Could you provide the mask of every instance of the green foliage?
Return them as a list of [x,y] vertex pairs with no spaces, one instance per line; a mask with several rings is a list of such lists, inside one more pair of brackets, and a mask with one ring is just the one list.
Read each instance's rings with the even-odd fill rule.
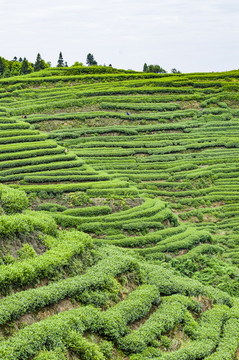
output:
[[40,54],[38,52],[35,63],[34,64],[34,71],[37,72],[41,70],[49,67],[49,65],[42,59]]
[[7,255],[3,257],[3,261],[5,265],[13,264],[17,261],[16,260],[11,254],[7,254]]
[[112,359],[113,347],[113,343],[109,341],[104,340],[99,343],[99,347],[101,351],[107,360],[111,360]]
[[25,209],[27,209],[29,204],[27,196],[25,192],[21,190],[13,189],[9,187],[1,185],[0,188],[0,203],[6,214],[13,214],[18,212],[22,212]]
[[79,191],[77,191],[73,193],[70,193],[64,196],[64,198],[69,205],[72,206],[82,206],[88,204],[90,200],[90,198],[86,193]]
[[[156,73],[160,69],[144,64],[144,72],[122,71],[109,67],[76,65],[69,68],[62,66],[18,76],[22,72],[32,71],[32,65],[25,60],[14,58],[11,62],[0,57],[0,182],[10,183],[11,188],[0,186],[1,282],[0,317],[1,331],[6,338],[0,342],[0,358],[13,360],[42,357],[48,359],[72,357],[91,358],[169,359],[233,359],[238,345],[238,306],[236,298],[239,294],[238,277],[239,214],[238,199],[238,134],[238,71],[223,73],[178,74],[174,68],[172,74]],[[32,195],[31,207],[42,211],[26,211],[27,201],[20,188]],[[25,326],[20,317],[27,314],[27,319],[46,319],[30,326]],[[71,230],[72,226],[90,233],[93,239]],[[66,307],[78,308],[54,317],[54,313]],[[39,129],[47,131],[46,136]]]
[[67,207],[62,205],[56,204],[58,203],[54,203],[46,202],[48,203],[44,203],[39,205],[37,210],[40,211],[49,211],[53,212],[60,211],[58,212],[66,211],[67,209]]
[[102,215],[106,215],[112,212],[112,209],[108,206],[94,206],[90,207],[78,208],[73,209],[69,209],[64,211],[63,214],[67,215],[76,216],[93,216]]
[[[83,211],[78,212],[78,210],[64,212],[60,215],[55,213],[52,215],[58,224],[63,227],[76,227],[84,231],[88,232],[104,230],[113,228],[118,229],[133,230],[137,230],[137,231],[145,229],[154,228],[159,229],[164,227],[162,223],[163,221],[168,220],[175,225],[177,224],[177,219],[169,209],[165,209],[165,204],[158,200],[157,201],[148,199],[145,204],[125,211],[121,214],[115,213],[114,214],[94,216],[76,217],[77,212],[83,215]],[[103,193],[105,189],[100,189],[99,192]],[[113,194],[116,194],[116,189],[113,189]],[[127,194],[132,193],[127,188]],[[109,195],[109,190],[106,191]],[[106,208],[107,212],[110,210]],[[66,215],[68,214],[75,214],[73,215]]]
[[24,58],[22,62],[20,73],[20,75],[28,74],[34,71],[34,69],[31,63],[30,64],[24,56]]
[[29,211],[29,212],[23,214],[5,215],[0,216],[0,236],[7,236],[5,237],[11,236],[15,234],[28,234],[34,230],[41,231],[44,233],[51,235],[56,235],[57,227],[55,221],[50,217],[46,215]]
[[171,341],[170,338],[169,338],[166,336],[161,336],[161,346],[165,349],[169,349],[171,345]]
[[143,71],[145,72],[156,73],[166,73],[166,69],[165,71],[161,66],[157,65],[148,65],[145,63],[143,67]]
[[3,74],[5,70],[5,67],[4,60],[1,56],[0,58],[0,75],[4,75]]
[[63,268],[63,267],[71,262],[72,258],[83,253],[86,248],[91,246],[91,238],[85,234],[74,231],[65,234],[61,234],[61,240],[58,245],[52,248],[40,256],[34,256],[33,249],[28,245],[18,252],[19,256],[22,262],[6,266],[2,266],[0,277],[1,288],[5,289],[12,285],[13,286],[21,286],[35,282],[37,279],[53,277],[56,271]]
[[51,351],[44,350],[46,351],[41,351],[38,355],[34,357],[34,360],[65,360],[66,358],[65,354],[63,353],[61,349],[58,350],[56,349]]
[[21,260],[24,260],[36,257],[37,256],[35,251],[33,247],[32,246],[32,245],[27,244],[23,244],[22,248],[17,251],[18,258]]
[[54,304],[67,297],[74,298],[81,295],[85,292],[90,292],[91,289],[102,289],[106,290],[111,288],[115,283],[110,280],[111,278],[137,269],[137,262],[132,258],[127,256],[122,259],[122,255],[114,251],[111,251],[106,257],[98,263],[87,270],[86,274],[54,282],[48,285],[47,289],[43,287],[28,290],[14,294],[1,300],[0,305],[0,325],[10,321],[15,320],[26,313],[48,305]]
[[[134,331],[127,335],[121,340],[120,345],[125,351],[130,352],[142,352],[146,348],[147,344],[151,342],[156,338],[160,337],[162,333],[168,332],[170,330],[177,324],[183,321],[185,314],[187,308],[194,308],[199,305],[186,297],[180,295],[176,295],[165,299],[158,309],[158,310],[153,313],[148,320],[147,320],[140,326],[138,330]],[[163,347],[169,347],[169,342],[165,340],[164,336],[161,340]]]
[[75,309],[68,312],[64,312],[44,321],[38,322],[21,330],[14,336],[2,344],[0,342],[0,356],[6,360],[28,358],[36,354],[46,346],[50,349],[57,347],[60,348],[64,348],[64,343],[69,333],[70,336],[72,330],[82,333],[86,329],[90,328],[94,329],[100,311],[92,307],[85,307],[83,308]]
[[89,53],[87,56],[86,62],[88,66],[97,65],[97,62],[94,58],[93,54]]
[[59,56],[57,64],[57,67],[64,67],[64,62],[62,54],[62,51],[61,53],[60,51]]
[[100,331],[104,333],[108,338],[113,339],[118,342],[122,336],[126,334],[127,332],[126,324],[137,320],[145,316],[150,309],[153,303],[158,303],[159,299],[159,292],[155,286],[147,285],[142,285],[130,294],[128,298],[102,314],[100,327]]
[[82,360],[104,360],[105,358],[99,347],[99,346],[94,343],[87,341],[86,339],[75,332],[71,332],[68,336],[66,341],[69,348],[75,353],[79,355]]

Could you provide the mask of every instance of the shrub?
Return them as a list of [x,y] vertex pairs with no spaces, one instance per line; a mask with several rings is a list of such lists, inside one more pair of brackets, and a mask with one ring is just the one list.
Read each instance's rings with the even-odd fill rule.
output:
[[5,213],[10,214],[17,213],[15,212],[20,212],[25,209],[27,209],[29,204],[27,196],[25,192],[19,189],[20,190],[13,189],[9,187],[2,185],[0,187],[0,201]]

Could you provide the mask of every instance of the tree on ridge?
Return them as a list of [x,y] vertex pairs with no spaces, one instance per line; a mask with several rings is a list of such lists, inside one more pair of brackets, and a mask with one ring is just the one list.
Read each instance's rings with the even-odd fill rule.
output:
[[45,62],[41,57],[40,53],[38,53],[37,56],[34,66],[34,71],[36,72],[46,68],[50,66],[46,63]]
[[88,66],[97,65],[97,62],[94,58],[93,54],[89,53],[87,56],[86,62]]
[[0,58],[0,75],[3,75],[5,69],[5,65],[1,57]]
[[62,51],[61,53],[60,51],[59,56],[57,64],[57,67],[64,67],[64,62],[62,54]]
[[24,56],[24,58],[22,62],[20,73],[21,74],[28,74],[32,72],[33,70],[33,69],[32,65],[28,62],[26,58]]

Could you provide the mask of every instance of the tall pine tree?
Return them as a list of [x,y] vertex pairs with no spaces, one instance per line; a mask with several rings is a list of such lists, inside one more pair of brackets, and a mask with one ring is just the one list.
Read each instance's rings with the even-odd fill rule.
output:
[[60,51],[59,56],[57,64],[57,67],[64,67],[64,62],[62,54],[62,51],[61,53]]
[[31,71],[28,67],[28,62],[26,58],[24,57],[23,61],[22,62],[20,73],[21,74],[27,74],[31,72]]
[[5,66],[2,58],[0,56],[0,75],[3,75],[5,68]]
[[147,72],[148,70],[148,68],[147,63],[144,63],[143,70],[143,72]]
[[41,56],[39,52],[37,55],[37,56],[34,66],[34,71],[36,72],[46,68],[47,66],[44,60],[40,58],[42,57]]

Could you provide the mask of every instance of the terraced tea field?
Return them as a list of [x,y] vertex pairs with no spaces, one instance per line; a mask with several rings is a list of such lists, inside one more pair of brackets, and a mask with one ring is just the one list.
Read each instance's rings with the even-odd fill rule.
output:
[[239,72],[188,74],[160,74],[140,73],[98,66],[51,69],[19,77],[0,79],[0,235],[0,359],[37,359],[133,360],[154,359],[185,359],[230,360],[239,359],[239,183]]

